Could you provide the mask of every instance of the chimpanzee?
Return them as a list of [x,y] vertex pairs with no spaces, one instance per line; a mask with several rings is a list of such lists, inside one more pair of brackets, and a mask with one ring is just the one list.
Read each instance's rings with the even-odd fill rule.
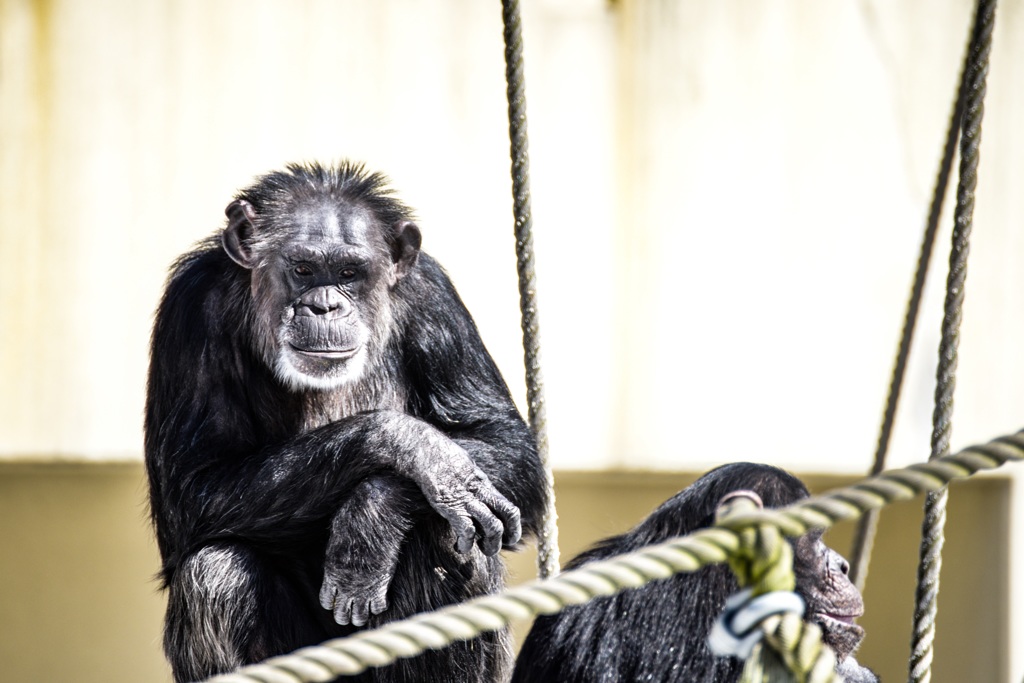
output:
[[[441,266],[420,250],[421,236],[409,208],[395,198],[385,177],[348,161],[335,166],[293,165],[260,178],[228,205],[226,227],[177,260],[155,319],[144,428],[151,507],[169,597],[163,645],[177,681],[194,680],[370,626],[500,589],[505,576],[498,551],[535,532],[547,496],[536,446],[470,316]],[[494,681],[508,675],[512,656],[507,634],[493,634],[365,674],[359,681]]]
[[[555,616],[538,617],[518,657],[512,683],[621,683],[639,681],[691,683],[731,683],[738,680],[745,663],[736,657],[715,657],[707,646],[708,635],[727,598],[738,590],[738,584],[728,565],[718,564],[572,607]],[[571,561],[567,569],[628,552],[712,525],[719,502],[729,493],[740,490],[753,491],[767,508],[785,506],[809,495],[800,480],[775,467],[738,462],[714,469],[657,508],[647,519],[627,533],[603,540]],[[865,633],[853,621],[864,613],[861,595],[848,578],[848,563],[837,553],[823,544],[820,529],[793,540],[796,589],[807,604],[807,618],[820,624],[825,642],[833,648],[840,662],[837,669],[849,683],[878,683],[874,673],[858,664],[852,655]]]

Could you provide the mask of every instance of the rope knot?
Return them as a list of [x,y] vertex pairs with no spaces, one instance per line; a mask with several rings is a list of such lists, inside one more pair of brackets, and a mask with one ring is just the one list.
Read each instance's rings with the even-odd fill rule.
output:
[[734,656],[744,659],[749,657],[755,645],[761,641],[769,618],[791,612],[801,618],[805,610],[805,603],[797,593],[785,591],[777,591],[754,596],[753,589],[748,588],[730,597],[727,601],[723,611],[714,624],[708,638],[708,644],[712,652],[718,656]]
[[[747,660],[741,679],[745,683],[768,681],[793,681],[797,683],[823,683],[843,680],[835,671],[836,660],[833,651],[822,643],[820,627],[803,621],[805,603],[795,591],[792,548],[776,524],[755,522],[736,531],[739,545],[727,560],[743,589],[728,599],[723,612],[715,623],[708,638],[708,646],[718,656],[736,656]],[[734,491],[723,498],[716,512],[716,522],[720,524],[729,517],[762,510],[763,502],[754,491]]]
[[[775,524],[753,524],[737,530],[739,547],[728,559],[729,565],[739,580],[741,587],[751,587],[753,597],[777,591],[792,591],[795,587],[795,578],[793,572],[793,549]],[[727,518],[735,515],[763,510],[763,502],[756,492],[746,490],[732,491],[722,498],[716,512],[716,523],[720,523]]]
[[[774,524],[759,524],[745,527],[737,532],[739,545],[727,561],[744,589],[727,600],[723,612],[716,621],[708,638],[709,647],[717,656],[735,656],[745,659],[749,657],[754,647],[764,636],[763,624],[768,617],[793,612],[799,617],[803,615],[805,608],[803,599],[794,592],[795,578],[792,569],[792,548]],[[737,490],[723,497],[716,512],[716,522],[730,516],[763,509],[763,502],[758,494],[749,490]]]

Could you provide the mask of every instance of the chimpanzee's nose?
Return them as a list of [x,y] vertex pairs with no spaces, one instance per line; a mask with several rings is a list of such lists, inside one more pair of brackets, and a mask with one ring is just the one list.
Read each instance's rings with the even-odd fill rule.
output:
[[302,296],[295,308],[295,315],[300,316],[320,316],[329,319],[335,319],[347,316],[351,313],[352,309],[351,303],[341,292],[339,288],[331,286],[318,287],[309,291]]

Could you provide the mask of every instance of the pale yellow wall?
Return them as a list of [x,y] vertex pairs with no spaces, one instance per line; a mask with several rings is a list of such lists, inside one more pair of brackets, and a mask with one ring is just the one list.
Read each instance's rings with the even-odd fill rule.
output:
[[171,680],[160,647],[164,600],[154,579],[160,563],[148,520],[143,466],[134,462],[114,465],[0,464],[0,681],[32,683],[130,683],[160,683]]
[[[868,465],[970,12],[970,0],[865,0],[861,2],[703,0],[526,0],[524,12],[540,306],[553,462],[561,471],[617,469],[693,471],[736,457],[774,462],[802,472],[859,473]],[[418,209],[427,249],[446,264],[519,401],[523,390],[511,225],[500,17],[495,3],[334,0],[0,0],[0,460],[122,461],[138,467],[149,327],[168,264],[193,242],[219,227],[230,195],[255,175],[293,160],[353,157],[391,174],[402,197]],[[1024,270],[1024,135],[1024,1],[1004,0],[998,9],[954,422],[954,448],[1017,429],[1024,400]],[[925,458],[946,256],[937,254],[891,455],[898,465]],[[1008,528],[977,525],[974,538],[1008,549],[994,569],[1024,576],[1024,496],[1016,495]],[[20,484],[10,483],[11,527],[31,547],[60,548],[58,526],[34,526]],[[27,641],[61,632],[58,601],[0,575],[4,595],[34,601],[53,619],[16,632]],[[998,594],[1009,607],[1008,639],[1024,643],[1024,588],[1013,582]],[[62,510],[80,543],[125,514],[122,505],[94,518]],[[19,576],[43,579],[46,560],[4,554]],[[909,621],[910,607],[886,596],[874,610],[890,621]],[[95,580],[137,587],[115,562]],[[1006,654],[1013,683],[1024,675],[1024,647]],[[80,640],[81,627],[70,640],[106,661],[110,648]],[[103,568],[111,553],[85,545],[82,556]],[[572,506],[561,513],[569,548],[576,542]],[[970,558],[947,557],[947,574],[965,570]],[[131,503],[132,524],[140,519],[141,488]],[[108,636],[130,644],[143,628]],[[90,482],[59,471],[68,487]],[[1021,467],[1007,473],[1019,489]]]
[[[160,565],[145,517],[143,467],[130,463],[91,466],[0,464],[0,666],[0,681],[52,683],[163,683],[169,679],[159,644],[163,601],[153,577]],[[990,543],[979,530],[991,528],[996,536],[1005,533],[1009,482],[1002,478],[988,478],[955,486],[951,498],[933,681],[939,683],[1011,681],[1005,664],[1009,642],[1005,627],[1009,608],[1003,597],[1008,581],[1006,547]],[[920,518],[920,500],[893,505],[883,517],[866,594],[867,613],[861,621],[868,633],[859,657],[888,681],[905,680]],[[567,473],[557,474],[563,557],[568,559],[597,539],[626,530],[695,477],[689,474]],[[510,559],[513,581],[532,579],[536,574],[532,549]],[[848,548],[851,526],[845,523],[828,534],[827,541],[843,553]],[[807,482],[816,491],[849,483],[849,478],[813,477]],[[516,635],[523,638],[529,623],[516,623]]]

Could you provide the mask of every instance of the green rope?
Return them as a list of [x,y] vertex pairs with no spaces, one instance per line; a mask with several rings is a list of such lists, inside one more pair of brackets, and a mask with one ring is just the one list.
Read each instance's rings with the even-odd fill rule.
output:
[[843,683],[843,679],[836,671],[836,658],[831,649],[823,643],[821,630],[818,625],[805,621],[796,614],[788,613],[767,618],[761,626],[765,634],[763,642],[757,645],[748,660],[740,679],[742,683]]
[[829,528],[838,521],[857,518],[866,511],[944,487],[949,481],[1001,466],[1007,462],[1024,460],[1024,431],[929,462],[887,472],[824,495],[811,497],[786,508],[739,513],[721,521],[718,525],[625,555],[588,564],[550,579],[535,581],[492,595],[426,613],[272,659],[210,680],[219,683],[248,683],[326,681],[341,675],[352,675],[408,657],[507,627],[514,620],[558,612],[568,606],[582,604],[599,595],[609,595],[681,572],[693,572],[708,564],[727,561],[740,547],[739,533],[753,525],[772,524],[787,536],[800,536],[811,528]]
[[[823,643],[821,630],[817,625],[804,621],[800,615],[791,612],[768,617],[759,625],[764,637],[748,658],[740,679],[740,683],[759,683],[766,680],[775,683],[843,683],[835,671],[836,659],[831,649]],[[740,546],[727,560],[742,588],[751,588],[753,597],[776,591],[792,591],[796,588],[793,567],[793,550],[777,526],[770,524],[745,527],[738,532]],[[730,516],[760,509],[752,500],[741,495],[726,502],[717,512],[719,525],[728,522]]]
[[[728,559],[728,564],[736,576],[741,588],[751,587],[753,597],[776,591],[792,591],[795,587],[795,579],[792,566],[793,560],[793,549],[775,525],[764,524],[739,530],[739,548]],[[722,505],[717,512],[717,523],[722,524],[732,515],[761,509],[751,499],[741,495]]]

